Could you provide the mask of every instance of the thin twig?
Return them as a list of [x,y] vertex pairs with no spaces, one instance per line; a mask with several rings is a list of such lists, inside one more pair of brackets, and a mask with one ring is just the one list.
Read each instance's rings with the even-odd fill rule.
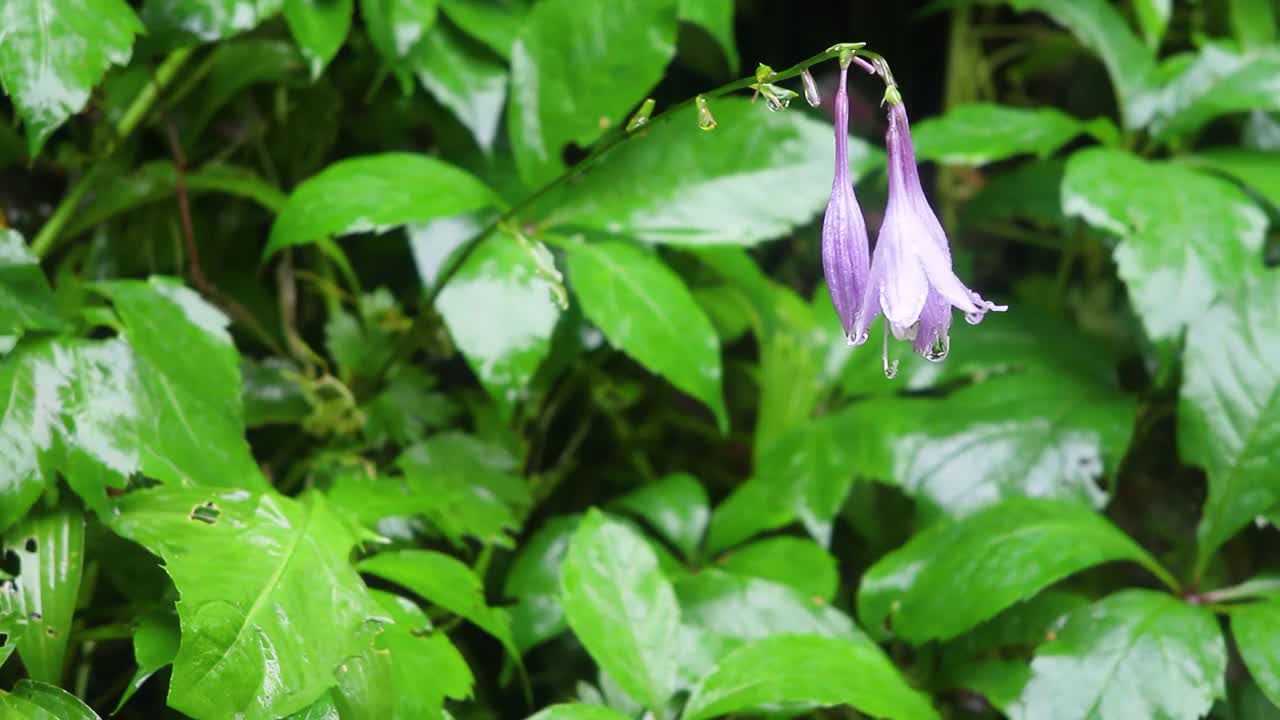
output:
[[179,208],[189,268],[193,283],[202,294],[210,294],[210,286],[203,273],[199,259],[198,249],[195,242],[186,183],[186,163],[176,129],[168,114],[162,110],[163,121],[174,162],[175,172],[175,187]]

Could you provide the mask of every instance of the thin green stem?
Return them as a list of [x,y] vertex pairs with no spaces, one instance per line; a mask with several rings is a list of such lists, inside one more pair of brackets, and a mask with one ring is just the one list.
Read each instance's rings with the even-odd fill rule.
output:
[[43,258],[52,248],[59,234],[79,205],[84,196],[92,186],[97,176],[101,171],[99,166],[93,166],[70,191],[65,194],[52,214],[32,241],[31,252],[38,258]]
[[[392,366],[408,359],[417,349],[420,336],[431,324],[430,313],[425,310],[434,305],[443,289],[462,267],[483,239],[505,224],[512,221],[547,195],[582,175],[618,147],[633,139],[647,136],[646,130],[669,120],[680,111],[693,106],[697,97],[712,100],[747,88],[760,81],[755,74],[730,82],[669,107],[652,117],[645,125],[633,132],[626,131],[624,123],[619,123],[610,134],[606,135],[586,158],[507,209],[464,243],[460,250],[454,253],[423,301],[423,306],[408,331],[404,334],[392,355],[372,378],[370,389],[376,389]],[[796,77],[809,68],[819,63],[838,58],[842,52],[852,50],[854,54],[883,63],[883,59],[875,53],[863,50],[861,44],[837,45],[781,71],[775,72],[763,81],[773,83]]]

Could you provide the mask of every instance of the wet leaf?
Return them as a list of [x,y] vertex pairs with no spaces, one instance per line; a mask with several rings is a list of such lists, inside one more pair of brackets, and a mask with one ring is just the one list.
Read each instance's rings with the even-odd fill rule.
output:
[[251,86],[264,83],[283,83],[291,76],[295,77],[303,67],[303,59],[293,44],[282,40],[248,38],[219,43],[210,55],[207,75],[194,93],[190,103],[192,115],[190,123],[185,129],[189,136],[199,136],[220,110]]
[[1088,122],[1077,119],[1053,108],[1029,109],[985,103],[971,103],[950,108],[944,115],[919,122],[913,130],[917,158],[955,164],[981,165],[1024,154],[1046,157],[1076,136],[1083,133],[1093,134],[1105,143],[1114,141],[1118,134],[1114,127],[1100,119]]
[[351,27],[354,10],[354,0],[284,0],[284,15],[292,35],[307,62],[311,77],[318,78],[346,40]]
[[1198,151],[1193,154],[1183,155],[1178,158],[1194,166],[1217,171],[1237,180],[1251,190],[1265,198],[1274,206],[1280,208],[1280,152],[1242,149],[1224,147]]
[[504,595],[517,600],[516,604],[510,607],[513,637],[516,645],[524,652],[559,634],[568,628],[560,596],[560,577],[562,563],[568,551],[569,543],[578,525],[579,515],[554,517],[523,542],[510,568],[504,587]]
[[612,127],[623,124],[634,107],[661,78],[676,49],[676,0],[631,0],[623,4],[607,0],[547,0],[532,7],[511,52],[512,93],[508,124],[511,143],[522,179],[531,187],[541,186],[565,170],[561,152],[569,142],[586,147]]
[[173,662],[179,649],[180,633],[178,618],[172,608],[150,612],[140,619],[133,635],[133,650],[137,668],[114,711],[117,714],[123,706],[153,674]]
[[782,706],[803,708],[848,705],[873,716],[902,720],[937,718],[928,698],[910,687],[879,648],[870,642],[811,636],[781,636],[758,640],[725,656],[715,670],[696,687],[685,708],[684,718],[697,720]]
[[48,137],[70,117],[83,109],[93,89],[111,66],[129,63],[135,36],[144,29],[129,5],[121,0],[7,0],[0,8],[0,26],[5,29],[0,45],[0,84],[12,100],[25,124],[30,158],[37,156]]
[[680,618],[674,590],[661,572],[653,552],[636,532],[593,509],[585,516],[574,535],[561,572],[561,595],[567,619],[575,634],[601,669],[609,674],[622,689],[651,709],[663,707],[675,688],[677,637]]
[[56,685],[61,683],[84,564],[84,519],[81,513],[69,510],[35,512],[5,534],[3,551],[6,557],[17,556],[19,570],[14,583],[16,587],[15,608],[25,619],[25,628],[17,640],[18,652],[29,675],[35,680]]
[[1272,509],[1280,499],[1280,482],[1269,468],[1280,459],[1280,321],[1267,308],[1280,300],[1280,279],[1273,270],[1227,291],[1224,297],[1204,312],[1187,335],[1183,383],[1178,406],[1179,451],[1185,461],[1204,467],[1208,474],[1208,491],[1198,532],[1198,570],[1203,570],[1218,547],[1255,517]]
[[791,587],[812,600],[829,602],[834,598],[839,579],[835,559],[824,548],[809,540],[784,536],[778,536],[759,540],[733,550],[717,561],[717,565],[729,572],[740,575],[765,579]]
[[523,25],[530,6],[529,0],[495,0],[478,3],[471,0],[440,0],[441,9],[451,20],[466,32],[486,45],[504,59],[509,60],[516,37]]
[[1232,635],[1247,668],[1260,689],[1275,705],[1280,706],[1280,649],[1277,645],[1276,629],[1280,627],[1280,603],[1270,601],[1245,604],[1231,608],[1230,617]]
[[619,510],[631,512],[645,520],[689,559],[696,556],[710,516],[706,492],[696,478],[686,473],[674,473],[635,490],[617,499],[612,505]]
[[471,697],[474,680],[470,670],[462,656],[442,631],[429,632],[431,624],[424,613],[411,601],[388,593],[375,592],[382,606],[390,612],[395,622],[384,626],[375,641],[374,651],[387,654],[391,662],[394,685],[393,700],[396,720],[431,719],[444,717],[441,711],[445,697],[463,701]]
[[1166,571],[1149,555],[1103,517],[1073,502],[1017,498],[1004,501],[958,521],[938,525],[916,535],[903,547],[880,559],[864,576],[858,595],[859,615],[865,627],[880,635],[889,627],[892,633],[914,644],[954,637],[1019,601],[1031,597],[1049,585],[1080,570],[1107,562],[1125,559],[1136,562],[1171,585],[1175,583]]
[[[771,113],[745,98],[722,98],[711,103],[720,127],[710,133],[697,129],[692,107],[650,125],[643,135],[633,138],[592,169],[588,180],[551,194],[539,207],[546,223],[585,226],[647,242],[681,245],[753,245],[782,235],[816,216],[830,197],[833,144],[830,126],[798,112]],[[884,161],[882,153],[857,138],[850,138],[849,153],[854,182]]]
[[478,145],[486,151],[492,150],[497,134],[507,93],[507,69],[503,63],[492,58],[487,50],[444,23],[437,23],[412,50],[411,61],[420,84],[443,104],[450,109],[471,132]]
[[574,294],[582,304],[584,313],[612,343],[652,371],[664,377],[676,387],[703,402],[713,413],[722,431],[729,429],[721,385],[720,343],[714,329],[680,278],[655,256],[633,245],[615,241],[570,243],[566,248],[568,271]]
[[[352,639],[365,622],[379,613],[362,581],[347,561],[355,538],[319,494],[311,493],[298,500],[272,494],[260,495],[241,490],[219,491],[197,488],[166,487],[129,493],[115,503],[116,514],[108,524],[118,533],[146,547],[161,558],[181,597],[178,608],[183,640],[175,660],[168,701],[176,710],[198,717],[238,717],[267,720],[303,710],[334,683],[334,670],[355,650]],[[317,578],[324,578],[325,592],[315,592]]]
[[[1069,162],[1062,186],[1063,211],[1122,238],[1113,255],[1148,334],[1155,339],[1172,339],[1220,293],[1233,287],[1262,262],[1260,252],[1267,223],[1265,215],[1242,192],[1228,182],[1213,178],[1176,164],[1150,162],[1121,151],[1089,149],[1075,153]],[[1170,297],[1180,298],[1178,303],[1167,302]]]
[[141,14],[149,35],[162,39],[175,46],[193,41],[209,43],[248,31],[280,12],[285,0],[145,0]]
[[57,313],[52,291],[37,258],[29,252],[21,235],[14,230],[0,229],[0,336],[21,336],[26,329],[47,330],[57,330],[63,327],[63,322]]
[[1156,717],[1191,720],[1205,716],[1216,698],[1225,697],[1224,678],[1227,662],[1226,645],[1211,611],[1189,604],[1167,594],[1143,590],[1128,590],[1108,597],[1073,613],[1056,639],[1041,645],[1031,666],[1032,676],[1019,701],[1009,708],[1010,717],[1017,720],[1047,717],[1064,718]]
[[310,413],[310,407],[298,378],[299,372],[287,362],[277,358],[268,358],[261,362],[247,357],[242,359],[241,368],[245,425],[250,428],[267,425],[299,423]]
[[300,184],[291,194],[272,227],[265,254],[269,255],[285,247],[316,242],[325,236],[385,231],[410,222],[420,222],[498,204],[498,199],[488,187],[466,172],[434,158],[406,153],[383,153],[338,161]]
[[862,641],[866,637],[849,617],[820,597],[810,595],[790,586],[762,578],[746,576],[711,568],[681,579],[675,586],[684,623],[721,640],[720,649],[727,651],[747,641],[782,635],[812,635]]
[[12,717],[16,720],[99,720],[99,716],[80,699],[55,685],[29,679],[24,679],[17,682],[11,695],[7,695],[0,691],[0,708],[9,712],[19,713],[16,717],[6,714],[6,718]]
[[1208,44],[1199,50],[1194,61],[1159,92],[1156,112],[1151,122],[1151,131],[1159,137],[1168,138],[1186,135],[1197,130],[1216,116],[1253,110],[1280,110],[1280,99],[1275,91],[1274,79],[1280,72],[1280,48],[1269,46],[1241,53],[1218,45]]
[[610,708],[598,705],[580,704],[560,704],[549,706],[531,716],[526,720],[626,720],[629,716]]

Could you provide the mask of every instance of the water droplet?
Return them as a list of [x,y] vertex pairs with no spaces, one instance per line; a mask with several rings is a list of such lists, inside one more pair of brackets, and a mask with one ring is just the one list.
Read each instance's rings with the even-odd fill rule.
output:
[[846,334],[847,342],[849,346],[858,346],[863,344],[869,339],[869,334],[867,331],[863,331],[859,336],[855,337],[850,334]]
[[945,335],[935,341],[932,347],[923,353],[925,359],[931,362],[940,362],[946,359],[949,352],[949,336]]
[[981,311],[977,312],[965,313],[965,319],[969,324],[974,325],[979,324],[982,320],[985,314],[984,312]]
[[655,102],[653,98],[647,98],[629,120],[626,126],[626,132],[632,132],[646,125],[655,106]]
[[705,96],[699,95],[695,99],[695,105],[697,109],[697,123],[699,128],[708,131],[717,128],[717,123],[709,108],[709,104]]
[[788,97],[769,94],[765,96],[767,106],[770,111],[778,112],[789,107],[790,101],[790,97]]
[[893,360],[884,366],[884,374],[886,378],[892,380],[898,375],[899,362],[898,360]]
[[801,76],[805,97],[810,106],[816,108],[820,106],[821,102],[821,97],[811,72],[807,69],[801,72]]

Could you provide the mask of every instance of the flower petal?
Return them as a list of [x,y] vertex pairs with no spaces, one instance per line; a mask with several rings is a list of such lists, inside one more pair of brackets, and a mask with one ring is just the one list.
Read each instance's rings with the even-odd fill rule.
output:
[[910,233],[914,224],[901,206],[895,208],[891,202],[878,241],[873,264],[883,263],[883,279],[879,287],[880,306],[896,337],[903,337],[918,320],[930,288],[928,278],[919,258],[910,246]]
[[868,251],[865,227],[861,211],[850,187],[837,185],[833,190],[824,218],[822,233],[822,254],[824,274],[833,304],[846,334],[850,333],[863,296],[869,267]]
[[944,359],[949,349],[949,330],[952,320],[952,306],[945,298],[935,291],[930,291],[920,318],[920,325],[912,348],[930,360],[937,361]]

